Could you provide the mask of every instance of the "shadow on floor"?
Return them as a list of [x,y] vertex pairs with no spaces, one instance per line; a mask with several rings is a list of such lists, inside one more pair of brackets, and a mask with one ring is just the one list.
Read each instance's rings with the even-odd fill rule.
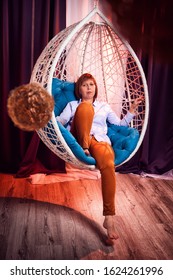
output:
[[104,259],[106,255],[113,251],[113,247],[106,245],[106,236],[102,227],[94,221],[88,218],[79,212],[67,207],[49,203],[19,198],[6,197],[4,198],[0,198],[0,259],[6,259],[21,260],[30,259],[35,260],[64,259],[85,259],[90,255],[97,259]]

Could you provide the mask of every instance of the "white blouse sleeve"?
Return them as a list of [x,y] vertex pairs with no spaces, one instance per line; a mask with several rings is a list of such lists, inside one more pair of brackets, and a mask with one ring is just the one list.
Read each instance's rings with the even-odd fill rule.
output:
[[109,105],[110,109],[107,116],[107,121],[112,124],[123,126],[128,126],[132,119],[133,119],[134,115],[135,114],[133,114],[128,111],[126,115],[125,115],[123,119],[120,119],[116,114],[111,108]]
[[56,121],[57,120],[63,125],[67,124],[70,120],[72,116],[72,108],[70,102],[69,102],[64,109],[60,115],[56,117]]

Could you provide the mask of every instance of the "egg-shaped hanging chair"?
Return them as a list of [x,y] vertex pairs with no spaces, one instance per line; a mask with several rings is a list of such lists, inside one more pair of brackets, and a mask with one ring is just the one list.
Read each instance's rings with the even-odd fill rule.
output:
[[123,117],[127,112],[131,103],[135,99],[139,97],[143,97],[143,101],[139,106],[135,116],[128,127],[119,127],[108,124],[108,136],[110,137],[116,156],[115,164],[118,166],[126,162],[136,153],[142,142],[146,130],[148,118],[148,91],[145,76],[139,60],[131,47],[118,33],[112,25],[99,9],[96,6],[83,20],[68,27],[60,32],[50,41],[41,54],[34,67],[31,78],[31,82],[38,82],[54,97],[55,103],[55,108],[51,119],[45,127],[37,131],[38,134],[44,143],[58,156],[67,162],[74,164],[81,168],[87,168],[91,169],[95,168],[95,161],[91,156],[86,156],[82,149],[67,129],[57,122],[56,116],[60,114],[63,109],[69,101],[75,100],[74,89],[75,82],[80,75],[84,73],[91,73],[95,78],[98,85],[98,101],[105,101],[109,104],[119,117]]

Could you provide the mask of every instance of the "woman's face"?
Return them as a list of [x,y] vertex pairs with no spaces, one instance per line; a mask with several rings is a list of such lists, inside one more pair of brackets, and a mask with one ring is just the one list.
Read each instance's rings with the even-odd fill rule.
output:
[[93,80],[92,79],[88,79],[84,81],[81,85],[79,89],[81,96],[82,101],[94,102],[93,101],[93,99],[95,95],[96,87],[96,86]]

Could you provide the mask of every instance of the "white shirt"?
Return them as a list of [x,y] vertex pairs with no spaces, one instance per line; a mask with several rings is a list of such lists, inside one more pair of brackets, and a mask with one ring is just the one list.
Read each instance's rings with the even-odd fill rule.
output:
[[[111,108],[109,104],[95,100],[93,104],[95,114],[94,117],[91,130],[90,135],[94,136],[96,140],[100,142],[101,141],[107,142],[111,144],[109,137],[107,135],[107,129],[108,131],[107,125],[107,121],[112,124],[123,126],[128,126],[131,120],[133,119],[134,115],[129,112],[127,112],[127,113],[123,119],[120,119]],[[68,124],[67,130],[68,128],[70,131],[71,124],[76,110],[78,106],[81,102],[81,100],[77,101],[73,101],[69,102],[60,115],[56,117],[57,120],[63,124],[63,125]]]

